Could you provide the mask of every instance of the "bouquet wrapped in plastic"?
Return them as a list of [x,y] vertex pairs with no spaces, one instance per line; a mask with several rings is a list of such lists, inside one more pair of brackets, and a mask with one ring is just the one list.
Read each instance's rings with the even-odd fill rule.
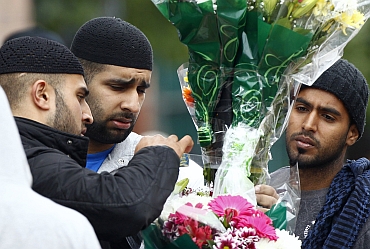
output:
[[311,85],[321,74],[341,57],[345,46],[359,31],[369,16],[370,0],[228,0],[151,0],[160,12],[177,28],[180,40],[188,47],[189,60],[178,69],[183,98],[196,127],[202,151],[205,177],[210,185],[204,190],[186,190],[170,196],[159,220],[143,232],[145,248],[278,248],[300,248],[300,241],[292,234],[300,198],[298,166],[291,166],[291,179],[277,191],[282,193],[278,202],[265,214],[256,209],[255,184],[268,183],[268,165],[271,147],[284,131],[292,104],[301,84]]
[[201,192],[188,189],[183,189],[178,193],[171,196],[167,201],[161,214],[156,223],[152,225],[142,232],[144,243],[146,249],[157,249],[172,248],[185,249],[198,248],[202,249],[247,248],[287,248],[291,249],[300,248],[302,242],[295,236],[290,234],[285,230],[284,225],[285,221],[278,219],[273,219],[258,209],[246,199],[240,196],[223,195],[215,198],[205,195],[200,194]]
[[[246,196],[253,193],[253,185],[267,182],[271,147],[284,131],[293,95],[298,84],[311,84],[328,68],[341,57],[345,46],[359,31],[369,16],[369,0],[250,0],[151,0],[160,12],[177,28],[180,40],[188,47],[189,61],[179,68],[178,73],[185,102],[196,126],[204,160],[205,176],[213,186],[213,195],[226,194]],[[216,174],[206,166],[217,168]]]

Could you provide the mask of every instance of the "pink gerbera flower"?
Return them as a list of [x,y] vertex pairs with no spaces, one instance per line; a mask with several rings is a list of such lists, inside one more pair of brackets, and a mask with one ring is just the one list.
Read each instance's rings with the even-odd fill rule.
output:
[[234,218],[239,216],[242,215],[251,215],[254,211],[255,210],[253,205],[244,198],[238,195],[236,196],[227,195],[223,196],[218,196],[210,201],[208,205],[213,212],[218,216],[220,217],[224,217],[228,225]]
[[276,241],[278,237],[277,237],[275,228],[273,227],[271,219],[265,214],[263,212],[259,210],[255,210],[255,213],[251,216],[240,216],[236,218],[235,219],[234,226],[237,228],[249,227],[253,227],[256,231],[258,236],[262,238],[267,238],[267,239]]

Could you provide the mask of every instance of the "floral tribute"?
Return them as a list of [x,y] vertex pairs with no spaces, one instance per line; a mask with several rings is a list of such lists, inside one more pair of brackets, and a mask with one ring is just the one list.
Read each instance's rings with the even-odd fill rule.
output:
[[187,46],[189,53],[189,61],[177,69],[183,93],[183,98],[197,129],[199,142],[204,156],[205,177],[214,187],[214,194],[245,195],[256,184],[265,183],[268,176],[268,162],[270,158],[270,148],[284,131],[289,113],[292,93],[299,84],[311,85],[323,72],[342,56],[344,47],[359,31],[369,16],[370,1],[365,0],[151,0],[166,19],[176,27],[181,42]]
[[[365,0],[151,0],[163,16],[177,28],[180,41],[188,47],[189,60],[178,68],[178,72],[183,98],[196,127],[203,157],[204,173],[213,196],[209,197],[191,194],[182,197],[171,196],[165,206],[157,225],[153,225],[152,236],[159,226],[160,232],[145,241],[154,245],[164,243],[159,247],[146,245],[147,248],[210,248],[214,249],[247,248],[299,248],[300,242],[281,227],[275,224],[275,220],[254,208],[256,203],[253,185],[267,183],[271,147],[284,131],[294,97],[301,84],[311,85],[321,74],[342,56],[344,47],[355,37],[370,15],[370,0]],[[289,208],[296,213],[295,206]],[[286,215],[286,221],[291,218]]]
[[[214,198],[199,196],[193,193],[188,194],[166,204],[159,221],[159,225],[160,231],[156,238],[162,237],[162,242],[165,241],[167,247],[156,246],[145,244],[145,248],[166,248],[170,245],[174,248],[226,249],[249,248],[257,249],[270,248],[287,248],[291,249],[300,248],[301,242],[296,236],[290,235],[287,231],[274,228],[272,220],[264,213],[256,208],[247,200],[241,196],[221,195]],[[144,236],[146,242],[153,242],[149,235]],[[177,243],[180,239],[181,243]]]

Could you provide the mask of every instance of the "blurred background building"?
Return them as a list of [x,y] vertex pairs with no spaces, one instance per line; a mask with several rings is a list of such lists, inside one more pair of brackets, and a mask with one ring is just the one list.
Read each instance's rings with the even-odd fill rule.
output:
[[[61,38],[65,45],[69,47],[75,33],[80,26],[92,18],[102,16],[115,16],[125,20],[136,26],[144,32],[152,44],[154,52],[154,64],[152,84],[151,88],[147,91],[146,100],[139,119],[135,129],[138,133],[148,133],[156,131],[166,134],[175,134],[180,137],[186,134],[190,134],[196,142],[196,130],[190,116],[182,99],[179,82],[176,71],[179,66],[188,60],[187,48],[179,41],[176,29],[162,16],[150,0],[16,0],[0,0],[0,44],[15,32],[23,31],[30,28],[35,27],[52,31]],[[368,21],[357,36],[347,46],[343,57],[347,59],[358,67],[370,82],[370,25]],[[370,124],[365,130],[365,134],[361,140],[349,149],[348,158],[354,159],[364,156],[370,158]],[[288,164],[285,148],[284,137],[276,142],[272,148],[273,159],[270,163],[270,172],[279,167]],[[200,148],[197,143],[191,153],[200,153]],[[370,114],[366,117],[369,121]]]

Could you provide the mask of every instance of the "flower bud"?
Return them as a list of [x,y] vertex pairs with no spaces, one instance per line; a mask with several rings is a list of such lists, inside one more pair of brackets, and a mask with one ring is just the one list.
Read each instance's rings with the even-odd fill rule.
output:
[[292,17],[295,19],[299,18],[303,16],[313,9],[316,4],[318,0],[304,0],[302,1],[296,5],[294,6],[297,7],[293,10],[292,14]]
[[267,16],[271,16],[271,15],[274,10],[276,6],[278,1],[276,0],[263,0],[264,6],[264,11],[266,15]]

